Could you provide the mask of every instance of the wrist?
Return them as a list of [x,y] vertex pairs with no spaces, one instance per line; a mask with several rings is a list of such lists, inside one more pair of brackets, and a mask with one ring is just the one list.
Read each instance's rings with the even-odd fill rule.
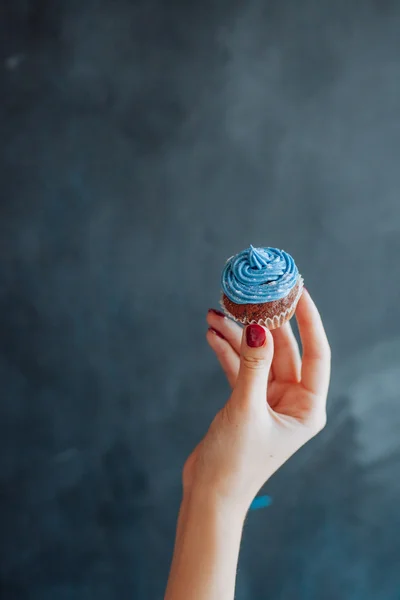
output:
[[248,508],[234,500],[220,495],[217,491],[212,488],[198,485],[194,485],[190,489],[185,491],[182,501],[182,507],[188,518],[191,515],[200,515],[214,519],[221,520],[228,520],[234,526],[242,527],[245,519]]

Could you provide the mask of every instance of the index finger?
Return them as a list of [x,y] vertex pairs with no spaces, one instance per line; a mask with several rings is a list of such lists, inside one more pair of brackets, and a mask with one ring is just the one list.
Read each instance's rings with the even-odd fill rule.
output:
[[303,350],[301,374],[301,383],[308,391],[319,396],[323,396],[325,401],[328,390],[330,377],[330,367],[331,353],[329,344],[319,312],[308,291],[304,289],[303,293],[298,303],[296,314]]

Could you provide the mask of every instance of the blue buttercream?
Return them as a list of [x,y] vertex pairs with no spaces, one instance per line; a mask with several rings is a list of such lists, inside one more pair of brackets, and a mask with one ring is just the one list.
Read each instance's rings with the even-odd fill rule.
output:
[[293,258],[285,251],[270,247],[254,248],[251,244],[249,248],[230,258],[227,262],[223,271],[221,281],[223,291],[230,300],[237,304],[259,304],[279,300],[287,296],[297,283],[299,273]]

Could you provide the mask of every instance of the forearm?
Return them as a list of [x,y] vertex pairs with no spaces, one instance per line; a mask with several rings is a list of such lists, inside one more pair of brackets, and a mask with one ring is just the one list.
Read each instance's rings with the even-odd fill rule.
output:
[[209,494],[198,492],[193,492],[190,497],[183,500],[179,516],[174,554],[165,600],[233,600],[234,596],[236,573],[244,516],[240,511],[224,506]]

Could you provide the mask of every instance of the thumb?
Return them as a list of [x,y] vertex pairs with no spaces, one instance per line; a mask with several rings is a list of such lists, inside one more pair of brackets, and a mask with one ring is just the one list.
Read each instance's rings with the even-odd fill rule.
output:
[[273,339],[270,331],[266,328],[258,324],[250,324],[245,328],[243,332],[240,353],[240,367],[238,376],[232,396],[233,401],[241,402],[251,402],[260,399],[265,403],[268,378],[273,356]]

